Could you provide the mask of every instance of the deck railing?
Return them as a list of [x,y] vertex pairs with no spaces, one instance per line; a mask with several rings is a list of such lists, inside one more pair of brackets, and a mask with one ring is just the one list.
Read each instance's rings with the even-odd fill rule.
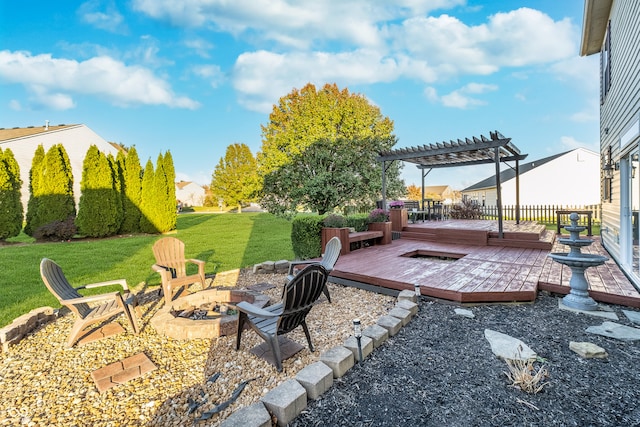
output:
[[[556,211],[561,210],[588,210],[592,211],[592,220],[593,224],[601,224],[601,205],[583,205],[579,206],[569,205],[531,205],[529,206],[520,206],[520,221],[536,221],[541,223],[552,224],[556,223],[557,218]],[[498,211],[497,206],[485,206],[481,208],[483,212],[483,219],[497,219],[498,215]],[[503,206],[503,219],[508,220],[516,220],[516,205],[512,206]],[[587,221],[586,215],[582,215],[578,225],[586,225]]]

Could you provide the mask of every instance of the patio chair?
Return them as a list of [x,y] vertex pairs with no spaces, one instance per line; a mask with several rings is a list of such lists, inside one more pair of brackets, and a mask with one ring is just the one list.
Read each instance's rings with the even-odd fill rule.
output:
[[[316,264],[320,264],[326,269],[329,274],[333,269],[340,255],[342,246],[339,237],[333,237],[327,242],[323,256],[321,261],[292,261],[289,266],[287,277],[287,282],[291,282],[300,266],[306,266]],[[324,285],[323,292],[329,302],[331,303],[330,295],[326,284]]]
[[[162,289],[166,304],[170,304],[174,298],[182,289],[183,293],[189,285],[199,282],[204,286],[205,284],[205,275],[204,271],[205,261],[194,259],[185,259],[184,251],[185,245],[181,240],[173,237],[166,237],[160,239],[153,244],[153,251],[156,262],[152,267],[154,271],[160,274],[162,282]],[[197,274],[187,275],[187,264],[194,264],[198,266],[198,270]]]
[[300,271],[291,282],[286,284],[283,297],[281,302],[263,309],[246,302],[237,303],[239,314],[236,350],[240,348],[242,333],[246,323],[268,343],[272,351],[278,371],[282,371],[282,361],[278,336],[286,334],[299,326],[303,328],[310,350],[315,352],[305,318],[312,308],[322,292],[327,280],[328,274],[326,270],[322,265],[314,264]]
[[[125,279],[89,284],[75,288],[67,280],[60,266],[50,259],[45,258],[41,260],[40,269],[42,279],[48,289],[58,300],[64,306],[68,307],[75,315],[76,319],[67,341],[67,347],[71,347],[90,330],[85,333],[85,329],[90,325],[107,320],[119,314],[124,313],[135,334],[139,333],[139,329],[133,309],[135,305],[135,297],[130,293]],[[112,285],[121,285],[125,293],[125,297],[118,291],[88,296],[81,295],[77,290],[95,288]]]

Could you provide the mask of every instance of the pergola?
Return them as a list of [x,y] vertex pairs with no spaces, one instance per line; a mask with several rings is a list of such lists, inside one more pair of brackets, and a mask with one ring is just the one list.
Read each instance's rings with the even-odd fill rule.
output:
[[499,233],[499,237],[503,238],[503,217],[500,172],[500,162],[515,161],[516,189],[516,221],[519,222],[519,161],[526,158],[528,154],[521,154],[519,149],[511,142],[511,138],[507,138],[496,131],[489,133],[489,139],[484,136],[453,140],[445,142],[413,147],[402,148],[379,153],[378,161],[382,163],[382,194],[384,207],[386,204],[386,170],[392,162],[399,160],[416,164],[418,168],[422,170],[422,199],[424,204],[424,185],[425,177],[435,168],[443,168],[495,163]]

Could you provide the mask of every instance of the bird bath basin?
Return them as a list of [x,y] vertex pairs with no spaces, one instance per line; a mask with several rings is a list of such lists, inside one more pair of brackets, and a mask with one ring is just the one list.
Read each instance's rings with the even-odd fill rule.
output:
[[564,228],[570,232],[570,238],[562,238],[558,239],[559,242],[570,247],[570,252],[566,253],[550,253],[549,256],[555,261],[570,268],[572,273],[569,285],[571,289],[569,294],[562,299],[563,304],[571,308],[590,311],[597,310],[598,306],[597,302],[590,297],[588,291],[588,283],[585,276],[585,269],[603,264],[609,259],[601,255],[581,253],[580,248],[591,245],[593,241],[589,239],[580,239],[579,233],[587,227],[578,226],[579,215],[573,212],[569,217],[571,221],[571,225]]

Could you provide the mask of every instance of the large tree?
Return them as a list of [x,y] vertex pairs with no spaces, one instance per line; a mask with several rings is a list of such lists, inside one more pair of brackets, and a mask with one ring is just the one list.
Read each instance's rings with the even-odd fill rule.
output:
[[131,146],[128,150],[125,157],[121,150],[118,154],[119,163],[124,164],[123,171],[123,204],[124,216],[120,232],[125,233],[134,233],[140,231],[140,220],[141,214],[140,210],[142,178],[142,170],[136,148]]
[[168,150],[163,156],[160,152],[157,161],[155,175],[154,175],[156,191],[156,195],[158,198],[157,209],[156,226],[160,232],[167,232],[175,229],[177,222],[177,202],[175,188],[175,170],[171,154]]
[[240,213],[242,204],[254,200],[259,184],[256,161],[248,146],[241,143],[236,143],[227,147],[225,156],[221,158],[212,175],[211,190],[211,194],[214,199],[221,200],[228,206],[237,206]]
[[[381,164],[375,160],[379,152],[391,149],[396,142],[393,132],[393,121],[382,115],[378,107],[371,104],[363,95],[352,93],[347,89],[339,89],[336,84],[327,84],[318,91],[313,84],[308,84],[300,90],[295,89],[289,94],[281,98],[269,117],[269,123],[262,127],[262,147],[258,157],[258,171],[263,182],[262,203],[269,211],[276,213],[293,212],[301,206],[323,213],[349,203],[369,208],[381,195]],[[394,197],[404,192],[404,186],[400,178],[400,165],[394,163],[387,171],[387,196]]]
[[0,148],[0,240],[4,240],[18,235],[22,229],[23,215],[23,208],[21,200],[21,188],[22,182],[20,178],[19,166],[11,150],[7,148],[4,152]]
[[154,169],[152,161],[149,159],[146,164],[143,175],[141,186],[141,201],[140,232],[153,234],[159,231],[156,225],[157,221],[157,206],[158,198],[155,189]]

